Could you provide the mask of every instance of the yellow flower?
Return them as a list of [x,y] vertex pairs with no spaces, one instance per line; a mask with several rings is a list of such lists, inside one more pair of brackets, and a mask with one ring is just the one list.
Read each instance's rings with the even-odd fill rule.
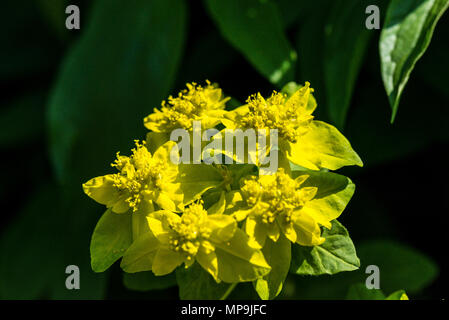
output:
[[230,216],[221,214],[221,210],[208,213],[201,203],[193,203],[180,215],[164,210],[154,212],[148,216],[148,224],[151,231],[138,238],[124,255],[121,265],[126,272],[135,272],[152,270],[154,274],[159,276],[171,273],[175,268],[184,263],[186,268],[190,266],[196,261],[218,281],[231,282],[252,281],[268,273],[270,269],[265,260],[261,251],[249,246],[249,240],[245,233],[238,228],[235,220]]
[[168,97],[168,103],[163,100],[161,110],[155,108],[154,112],[144,119],[144,125],[150,130],[154,132],[170,132],[175,129],[182,128],[188,130],[192,130],[192,125],[193,121],[201,121],[202,125],[202,129],[209,129],[220,123],[220,119],[224,113],[225,103],[231,98],[224,98],[221,90],[216,84],[212,84],[208,81],[206,81],[207,86],[203,87],[195,83],[187,84],[187,89],[182,90],[177,97]]
[[281,232],[292,242],[305,246],[321,245],[325,240],[321,235],[320,225],[331,229],[331,221],[335,219],[340,215],[354,191],[353,184],[348,184],[346,189],[339,194],[334,194],[322,197],[316,197],[320,186],[303,185],[310,176],[304,173],[295,179],[286,174],[282,168],[274,175],[254,176],[244,179],[240,194],[234,192],[232,201],[237,208],[232,215],[239,221],[245,220],[244,229],[253,241],[252,245],[263,247],[268,236],[274,243],[279,239]]
[[170,157],[170,152],[176,144],[170,141],[158,148],[153,156],[148,150],[145,142],[141,143],[135,141],[136,146],[132,151],[132,156],[123,156],[117,153],[117,158],[111,165],[120,172],[94,178],[83,184],[83,188],[85,193],[94,200],[111,208],[114,213],[124,213],[131,209],[134,212],[138,211],[143,213],[147,213],[154,210],[154,202],[161,208],[174,211],[181,210],[183,197],[180,187],[180,183],[175,181],[178,174],[178,167],[171,162]]
[[246,104],[224,115],[222,122],[227,128],[234,129],[240,128],[267,129],[277,129],[279,137],[279,147],[282,153],[292,162],[305,168],[316,170],[323,168],[334,170],[347,165],[363,165],[359,157],[352,148],[348,141],[335,127],[320,121],[315,120],[312,114],[317,105],[311,93],[313,92],[307,81],[304,87],[300,87],[289,99],[286,94],[274,92],[269,98],[265,99],[258,93],[249,97]]

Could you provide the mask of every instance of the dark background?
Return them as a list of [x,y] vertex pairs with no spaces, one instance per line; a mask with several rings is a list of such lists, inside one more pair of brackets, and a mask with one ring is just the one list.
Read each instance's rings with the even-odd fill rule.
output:
[[[82,35],[88,20],[91,5],[90,1],[76,1],[81,10],[81,30],[66,30],[63,25],[66,15],[53,5],[43,9],[42,1],[2,1],[0,79],[2,89],[0,117],[1,174],[0,189],[2,207],[1,218],[0,299],[26,298],[77,298],[75,293],[67,296],[52,287],[51,281],[63,283],[66,261],[77,265],[75,250],[88,257],[88,239],[103,209],[85,197],[70,200],[71,213],[61,213],[59,204],[64,194],[81,187],[78,183],[58,184],[49,154],[48,102],[65,56]],[[446,13],[439,22],[429,48],[417,65],[404,92],[395,122],[390,124],[391,111],[381,78],[378,48],[379,30],[374,30],[356,84],[345,126],[341,129],[366,165],[362,168],[345,168],[338,171],[353,179],[357,191],[339,220],[347,227],[356,246],[379,240],[399,243],[429,262],[434,270],[440,270],[427,283],[416,290],[407,290],[411,299],[440,299],[448,295],[444,285],[447,281],[446,217],[449,212],[448,195],[448,142],[449,62],[447,58],[449,42],[449,17]],[[202,83],[205,79],[220,83],[226,94],[240,101],[256,91],[268,96],[275,87],[255,70],[221,35],[200,1],[189,1],[186,37],[179,67],[169,93],[174,94],[191,81]],[[351,281],[361,282],[344,275],[319,279],[291,278],[281,297],[286,298],[344,298]],[[296,47],[299,61],[295,78],[297,82],[311,81],[318,103],[316,119],[331,122],[325,111],[326,97],[319,81],[320,66],[316,66],[317,73],[312,80],[307,70],[314,70],[316,61],[307,62],[301,42],[301,29],[306,20],[314,18],[313,12],[304,12],[286,30],[290,42]],[[81,298],[177,298],[177,288],[141,293],[128,290],[122,285],[120,269],[116,263],[110,272],[103,276],[93,275],[84,281],[82,268],[82,286],[93,277],[103,277],[108,280],[97,290],[95,285],[82,287],[92,291]],[[79,233],[75,227],[67,233],[59,226],[72,223],[72,214],[91,216],[73,221],[84,225]],[[248,297],[250,285],[239,285],[230,298]],[[377,259],[390,259],[387,253],[383,258],[381,251],[378,256],[369,256],[369,262],[362,260],[362,268],[368,264],[376,264]],[[398,267],[392,277],[401,277],[401,257],[395,256],[391,262]],[[62,251],[65,258],[52,269],[50,259]],[[99,159],[107,164],[115,156],[111,153],[109,158]],[[133,113],[133,105],[129,105],[124,112]],[[141,126],[141,136],[146,133],[140,121],[135,126]],[[44,197],[39,196],[43,190],[51,190]],[[148,105],[148,112],[159,105]],[[323,5],[321,14],[326,14],[327,7]],[[365,14],[361,11],[360,19],[364,22]]]

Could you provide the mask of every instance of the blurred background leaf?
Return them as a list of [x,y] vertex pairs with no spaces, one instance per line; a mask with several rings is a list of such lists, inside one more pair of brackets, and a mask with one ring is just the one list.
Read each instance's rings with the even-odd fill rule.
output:
[[283,32],[283,27],[279,11],[275,3],[269,0],[264,1],[256,0],[241,1],[237,0],[220,1],[218,0],[206,0],[204,1],[212,17],[217,24],[224,38],[240,51],[254,66],[261,73],[274,84],[281,86],[287,82],[293,80],[296,57],[296,53],[292,48]]
[[327,101],[327,111],[332,122],[339,128],[343,128],[354,88],[365,53],[370,39],[373,34],[372,30],[367,30],[365,25],[357,13],[364,12],[365,8],[371,4],[371,1],[350,1],[338,0],[333,2],[333,4],[330,15],[325,26],[323,67]]
[[49,120],[52,157],[58,178],[63,182],[78,185],[90,177],[105,171],[118,149],[126,150],[133,145],[132,140],[143,136],[142,118],[151,112],[167,94],[174,79],[182,49],[186,16],[184,2],[176,0],[168,1],[137,1],[131,4],[116,0],[110,1],[103,0],[95,3],[90,21],[80,40],[66,57],[49,103]]
[[421,290],[430,284],[435,279],[439,272],[436,263],[418,251],[394,241],[380,240],[375,241],[365,242],[357,247],[357,251],[365,267],[368,265],[375,265],[379,267],[380,271],[380,283],[381,289],[385,292],[392,292],[400,288],[404,289],[408,292],[415,293]]

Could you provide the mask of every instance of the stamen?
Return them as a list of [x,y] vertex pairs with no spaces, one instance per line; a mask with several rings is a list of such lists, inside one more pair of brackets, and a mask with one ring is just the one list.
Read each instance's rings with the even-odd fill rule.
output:
[[276,222],[277,217],[279,222],[288,224],[292,223],[291,217],[294,210],[301,209],[305,203],[313,198],[315,191],[313,187],[299,188],[304,180],[293,180],[281,167],[273,179],[267,180],[261,180],[254,177],[248,178],[241,190],[248,206],[257,209],[253,211],[260,216],[262,223],[269,224]]
[[153,159],[150,153],[147,149],[144,140],[141,144],[137,139],[135,142],[136,147],[132,149],[132,154],[130,157],[122,156],[117,152],[117,159],[110,165],[114,167],[120,172],[113,175],[113,186],[118,189],[119,192],[127,197],[125,200],[133,210],[134,212],[138,210],[140,204],[144,198],[145,190],[154,189],[159,189],[163,175],[162,174],[165,167],[165,164],[159,160]]

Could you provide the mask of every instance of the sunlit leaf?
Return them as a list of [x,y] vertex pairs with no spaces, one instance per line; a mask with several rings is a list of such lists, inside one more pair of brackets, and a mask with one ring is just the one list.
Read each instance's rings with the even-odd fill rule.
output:
[[392,0],[388,8],[383,29],[381,34],[379,46],[380,52],[382,77],[384,84],[392,109],[392,114],[391,121],[394,121],[397,111],[401,95],[416,63],[425,52],[431,40],[436,24],[449,5],[449,0],[416,0],[410,1]]

